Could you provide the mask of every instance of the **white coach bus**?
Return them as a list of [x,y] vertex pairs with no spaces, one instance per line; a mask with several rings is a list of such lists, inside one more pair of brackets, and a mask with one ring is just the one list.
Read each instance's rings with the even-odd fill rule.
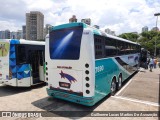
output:
[[26,40],[6,39],[0,39],[0,83],[6,85],[20,87],[28,87],[45,81],[44,76],[44,71],[45,71],[44,67],[45,57],[44,59],[45,49],[45,42],[34,41]]
[[138,70],[139,64],[140,49],[140,45],[134,42],[127,40],[114,36],[109,35],[95,28],[89,26],[83,23],[69,23],[53,27],[48,37],[46,37],[45,57],[46,63],[46,80],[48,80],[48,87],[47,89],[48,95],[57,98],[89,106],[93,105],[110,93],[114,95],[116,91],[122,87],[122,82],[126,80],[130,76]]

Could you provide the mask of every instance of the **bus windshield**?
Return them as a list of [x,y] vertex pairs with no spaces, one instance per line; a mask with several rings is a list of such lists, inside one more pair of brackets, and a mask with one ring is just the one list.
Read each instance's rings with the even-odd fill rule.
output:
[[50,58],[53,59],[57,59],[78,60],[80,55],[81,38],[82,37],[83,27],[81,26],[77,26],[79,27],[65,28],[67,29],[54,30],[50,32],[50,37],[49,35],[50,41],[49,39],[50,44],[49,42]]

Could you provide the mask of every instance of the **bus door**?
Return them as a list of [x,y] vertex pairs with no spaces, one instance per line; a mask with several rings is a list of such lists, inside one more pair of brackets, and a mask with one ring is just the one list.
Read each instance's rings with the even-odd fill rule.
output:
[[44,56],[45,58],[44,51],[43,50],[39,50],[39,54],[38,52],[39,56],[38,54],[39,60],[39,75],[40,81],[45,81],[45,75],[44,77],[45,73],[44,70],[45,72],[44,67],[45,67],[44,64],[45,60]]
[[38,82],[44,81],[44,69],[43,65],[44,61],[44,51],[40,50],[30,50],[28,51],[29,53],[29,62],[31,66],[32,72],[32,76],[33,84],[40,83]]

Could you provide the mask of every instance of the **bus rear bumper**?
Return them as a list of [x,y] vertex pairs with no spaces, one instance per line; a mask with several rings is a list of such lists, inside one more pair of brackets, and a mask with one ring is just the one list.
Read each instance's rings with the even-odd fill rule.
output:
[[87,106],[92,106],[96,103],[95,102],[93,97],[85,97],[71,94],[58,91],[49,89],[48,87],[47,90],[48,95],[53,97],[56,98],[69,101],[72,102],[80,104]]

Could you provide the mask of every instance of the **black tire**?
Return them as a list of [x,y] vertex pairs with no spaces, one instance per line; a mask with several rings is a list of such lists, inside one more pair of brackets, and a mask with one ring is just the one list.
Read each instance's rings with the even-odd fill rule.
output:
[[116,83],[116,79],[114,77],[111,83],[111,89],[110,87],[111,91],[111,96],[114,96],[116,92],[116,85],[117,87]]
[[119,75],[117,85],[117,90],[120,90],[122,87],[122,75]]

